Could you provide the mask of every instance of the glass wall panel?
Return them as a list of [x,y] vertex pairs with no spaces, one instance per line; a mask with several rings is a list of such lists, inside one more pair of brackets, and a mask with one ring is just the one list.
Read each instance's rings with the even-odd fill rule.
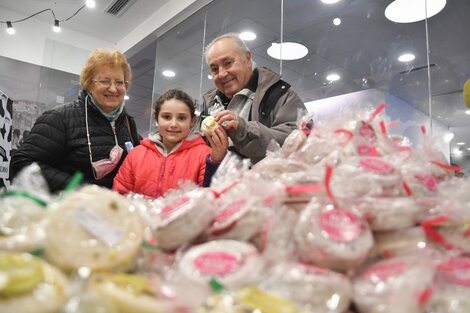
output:
[[[203,56],[203,48],[216,36],[229,32],[253,31],[257,38],[247,42],[257,65],[267,67],[282,74],[283,78],[292,85],[309,109],[319,116],[339,112],[345,108],[374,108],[386,102],[386,113],[393,125],[389,131],[409,137],[415,145],[424,138],[420,127],[425,126],[428,133],[435,137],[439,148],[450,161],[456,163],[456,156],[449,154],[457,138],[462,140],[468,132],[466,127],[468,116],[463,114],[462,85],[469,76],[469,43],[459,38],[465,38],[464,12],[469,12],[470,5],[468,1],[449,0],[442,11],[429,19],[408,23],[393,22],[385,16],[385,10],[393,1],[360,0],[352,1],[342,0],[332,4],[327,4],[320,0],[258,0],[246,1],[216,0],[157,39],[153,100],[166,89],[178,87],[185,90],[201,102],[201,95],[215,86],[208,76],[209,72]],[[269,56],[266,52],[271,45],[282,42],[295,42],[303,44],[308,50],[307,55],[297,60],[279,60]],[[451,130],[456,136],[450,148],[444,138]],[[397,59],[404,53],[414,54],[414,59],[404,62]],[[162,76],[163,70],[173,70],[176,75],[171,78]],[[327,80],[327,76],[334,73],[341,78],[336,81]]]

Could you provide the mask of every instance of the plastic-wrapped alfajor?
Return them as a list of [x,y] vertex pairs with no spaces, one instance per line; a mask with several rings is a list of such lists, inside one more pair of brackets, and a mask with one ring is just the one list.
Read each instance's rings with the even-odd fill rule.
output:
[[94,273],[91,277],[88,286],[88,293],[94,293],[95,297],[110,304],[117,313],[132,313],[136,312],[143,313],[172,313],[183,312],[182,307],[175,301],[173,301],[175,296],[170,288],[165,287],[158,282],[142,276],[129,274]]
[[294,238],[302,260],[335,270],[344,271],[355,268],[366,260],[374,243],[372,234],[367,223],[355,212],[335,205],[324,200],[313,199],[301,213],[296,227],[294,233]]
[[347,311],[350,305],[352,294],[351,282],[347,276],[327,269],[314,266],[303,263],[291,262],[282,262],[269,269],[266,275],[266,279],[260,283],[260,288],[266,291],[293,302],[305,313],[343,313]]
[[368,196],[373,197],[394,197],[407,195],[402,184],[402,177],[400,171],[384,158],[378,157],[353,157],[346,160],[334,168],[334,171],[331,180],[331,189],[334,195],[339,198],[352,199]]
[[194,246],[185,251],[178,262],[178,270],[184,279],[201,287],[207,287],[210,280],[214,277],[229,288],[238,288],[254,282],[258,279],[258,274],[263,270],[264,264],[262,259],[256,248],[251,244],[233,240],[216,240]]
[[198,237],[211,222],[214,216],[213,202],[214,198],[213,193],[208,189],[199,188],[183,194],[178,195],[164,200],[161,210],[156,218],[155,225],[153,232],[158,246],[165,250],[174,250]]
[[45,247],[46,235],[44,229],[46,223],[47,207],[47,203],[41,199],[31,194],[17,190],[6,192],[0,194],[0,250],[23,252],[32,252]]
[[144,226],[138,211],[131,205],[127,199],[116,192],[94,185],[89,185],[77,191],[71,192],[58,202],[51,210],[46,228],[47,239],[46,258],[56,265],[66,271],[72,271],[84,266],[94,270],[103,270],[112,271],[127,270],[133,267],[143,238]]
[[45,261],[32,255],[25,253],[14,253],[0,252],[0,312],[5,313],[55,313],[59,311],[65,303],[67,296],[68,281],[64,274],[56,268]]
[[229,197],[226,201],[219,201],[215,203],[221,207],[216,212],[214,219],[205,232],[206,236],[206,240],[233,239],[233,240],[248,241],[261,230],[264,222],[269,213],[269,208],[266,207],[254,197],[249,197],[242,199],[237,199]]
[[465,313],[470,312],[470,258],[466,257],[458,257],[454,258],[450,258],[439,264],[437,267],[435,287],[433,288],[433,292],[429,300],[427,301],[425,313]]
[[338,198],[338,202],[351,205],[363,216],[364,216],[373,231],[390,231],[410,228],[418,224],[422,213],[423,213],[422,207],[418,205],[414,198],[405,196],[395,197],[369,197],[367,196],[355,199],[342,199]]
[[353,279],[353,300],[359,313],[394,313],[405,312],[414,313],[422,312],[426,301],[433,284],[433,280],[435,271],[435,265],[431,256],[426,257],[422,256],[409,254],[380,261],[368,266]]

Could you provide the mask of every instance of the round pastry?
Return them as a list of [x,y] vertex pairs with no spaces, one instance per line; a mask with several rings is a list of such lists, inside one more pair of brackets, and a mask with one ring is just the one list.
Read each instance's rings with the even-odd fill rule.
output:
[[262,289],[290,300],[295,303],[298,307],[306,309],[306,312],[315,313],[343,313],[349,308],[352,296],[352,290],[351,283],[348,277],[342,274],[323,268],[300,263],[290,262],[279,264],[272,268],[267,279],[260,285]]
[[205,117],[201,124],[201,130],[206,134],[210,134],[214,131],[217,126],[217,122],[215,120],[214,116],[208,116],[206,117]]
[[463,313],[470,312],[470,279],[468,274],[470,267],[470,258],[464,257],[460,257],[456,258],[451,258],[440,264],[438,267],[436,275],[436,288],[433,289],[433,293],[426,306],[426,312],[439,313]]
[[16,196],[2,198],[0,202],[0,250],[23,252],[32,252],[35,250],[44,248],[46,235],[45,234],[44,227],[46,220],[46,211],[44,206],[35,201],[26,197]]
[[402,183],[402,177],[400,171],[396,169],[393,165],[382,158],[378,157],[353,157],[340,164],[335,168],[332,176],[330,185],[332,193],[338,198],[351,199],[369,196],[372,197],[395,197],[405,194]]
[[66,301],[68,282],[64,274],[46,262],[38,258],[26,253],[10,253],[0,252],[0,312],[5,313],[51,313],[58,312]]
[[214,213],[212,206],[214,196],[209,190],[203,189],[196,189],[171,202],[163,207],[158,218],[160,219],[156,224],[154,231],[154,235],[158,246],[163,249],[169,251],[174,250],[186,243],[194,239],[203,232],[213,219]]
[[398,254],[403,251],[404,252],[411,251],[419,248],[425,245],[427,241],[426,235],[422,227],[413,227],[411,228],[393,231],[374,232],[374,238],[375,244],[372,251],[371,256],[376,257],[389,257]]
[[311,262],[317,265],[340,271],[346,271],[359,265],[366,260],[373,245],[373,239],[372,234],[367,223],[352,211],[329,204],[324,204],[318,201],[312,200],[306,208],[301,212],[297,226],[294,231],[295,239],[301,257],[304,261]]
[[[422,213],[422,207],[418,205],[413,197],[364,197],[352,201],[355,207],[367,221],[373,231],[389,231],[409,228],[415,226],[418,222],[420,213]],[[343,201],[339,200],[337,201],[346,203],[351,203],[351,199],[344,199]]]
[[164,297],[155,287],[151,281],[141,276],[128,274],[94,274],[91,278],[89,285],[89,289],[100,297],[113,305],[118,313],[132,313],[136,312],[143,313],[170,313],[179,312],[176,304],[171,302],[170,299]]
[[292,154],[300,149],[305,142],[307,138],[307,136],[304,131],[303,131],[299,129],[294,129],[288,136],[281,147],[280,154],[281,157],[286,158],[290,156]]
[[264,216],[261,205],[256,203],[253,199],[240,199],[226,204],[216,215],[212,223],[207,231],[209,240],[222,239],[230,239],[243,241],[247,241],[255,235],[259,231],[263,224]]
[[263,263],[257,249],[252,245],[247,243],[231,240],[217,240],[194,246],[187,251],[182,257],[178,267],[180,272],[191,281],[207,287],[211,278],[215,278],[228,288],[237,288],[252,282],[256,278],[256,274],[260,272],[263,267]]
[[431,261],[417,256],[409,256],[389,259],[375,263],[368,267],[359,275],[353,281],[353,300],[359,312],[364,313],[373,313],[380,312],[384,313],[405,312],[422,312],[422,300],[432,287],[435,268]]
[[47,241],[46,257],[53,263],[67,271],[71,271],[83,266],[95,270],[126,270],[133,266],[143,238],[144,227],[138,212],[123,196],[111,190],[94,185],[84,187],[78,191],[69,194],[58,203],[49,216],[49,221],[46,227]]

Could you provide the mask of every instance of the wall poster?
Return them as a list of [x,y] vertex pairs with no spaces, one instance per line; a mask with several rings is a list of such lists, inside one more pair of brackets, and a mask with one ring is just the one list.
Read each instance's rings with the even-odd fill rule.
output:
[[10,186],[9,175],[9,165],[11,157],[12,130],[12,100],[4,93],[0,90],[0,188],[8,187]]

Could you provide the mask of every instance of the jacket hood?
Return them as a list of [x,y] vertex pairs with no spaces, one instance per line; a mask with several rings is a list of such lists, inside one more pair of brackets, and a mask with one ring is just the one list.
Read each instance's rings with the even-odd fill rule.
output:
[[191,134],[180,142],[172,151],[166,151],[166,148],[162,142],[160,134],[157,132],[152,134],[151,134],[146,138],[141,141],[141,145],[145,146],[147,148],[155,151],[159,151],[163,154],[167,154],[188,149],[198,145],[207,145],[203,139],[200,135],[196,134]]

